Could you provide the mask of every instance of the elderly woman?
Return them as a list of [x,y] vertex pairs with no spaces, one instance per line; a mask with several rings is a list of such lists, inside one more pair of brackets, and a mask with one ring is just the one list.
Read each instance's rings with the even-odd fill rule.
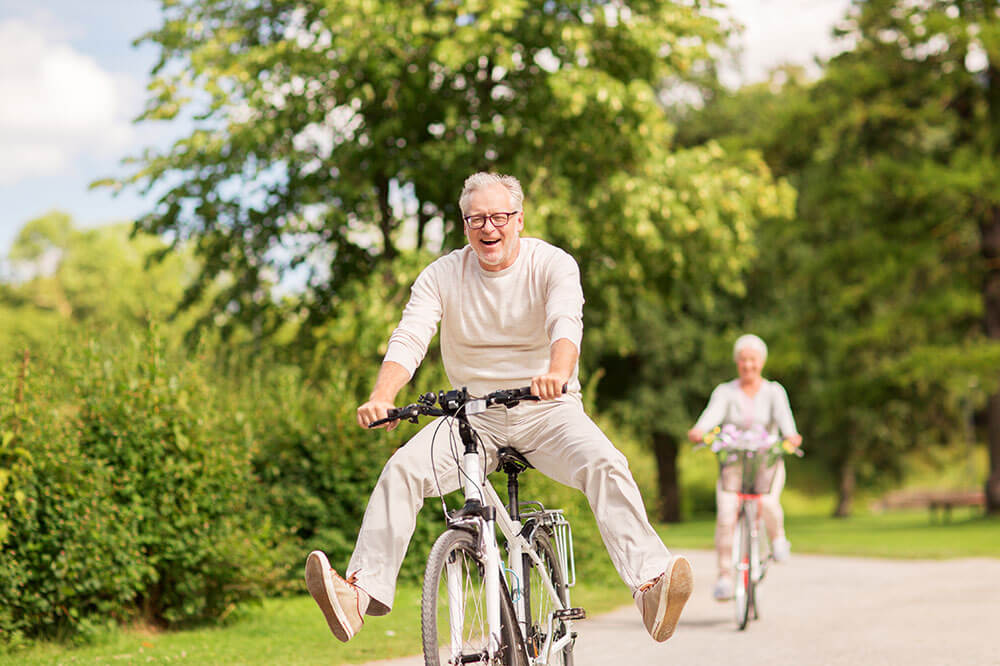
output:
[[[802,438],[797,432],[786,391],[778,382],[764,379],[761,373],[767,357],[767,348],[762,339],[755,335],[743,335],[735,341],[733,353],[738,372],[738,378],[717,386],[711,395],[708,405],[688,434],[688,438],[695,443],[701,442],[707,432],[720,425],[731,424],[744,429],[763,426],[772,432],[777,431],[793,445],[800,446]],[[721,601],[731,598],[733,593],[731,562],[732,541],[738,510],[738,493],[723,490],[721,480],[716,485],[717,521],[715,534],[718,568],[718,577],[714,590],[714,597]],[[776,561],[786,561],[790,555],[790,544],[785,536],[782,509],[778,500],[785,481],[784,463],[779,461],[770,492],[762,496],[760,503],[767,532],[771,540],[771,550]]]

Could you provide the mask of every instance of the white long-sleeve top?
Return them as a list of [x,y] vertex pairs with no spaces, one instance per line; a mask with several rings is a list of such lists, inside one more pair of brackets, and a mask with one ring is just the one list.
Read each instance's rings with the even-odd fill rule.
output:
[[[500,271],[487,271],[482,268],[472,247],[467,245],[435,260],[421,272],[411,288],[411,295],[398,325],[389,339],[385,360],[400,364],[412,375],[423,359],[439,323],[443,365],[453,388],[467,387],[474,396],[498,389],[530,385],[531,378],[548,372],[551,344],[562,338],[569,339],[579,351],[582,338],[582,309],[584,301],[578,265],[568,253],[539,239],[521,238],[519,252],[514,264]],[[579,391],[578,364],[569,382],[569,391]]]
[[744,429],[754,426],[763,426],[773,433],[776,428],[784,438],[798,433],[786,391],[782,385],[775,381],[763,380],[760,388],[755,396],[751,397],[741,390],[738,379],[718,385],[713,391],[708,404],[696,423],[694,428],[706,432],[720,425],[731,424]]

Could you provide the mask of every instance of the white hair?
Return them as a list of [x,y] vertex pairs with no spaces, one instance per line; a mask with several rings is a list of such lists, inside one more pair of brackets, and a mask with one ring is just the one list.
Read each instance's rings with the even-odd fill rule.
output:
[[505,187],[509,193],[512,207],[518,210],[522,209],[523,193],[521,185],[517,178],[507,175],[503,175],[484,172],[477,172],[466,178],[459,200],[459,205],[464,217],[469,199],[476,190],[497,185]]
[[733,351],[733,360],[737,360],[740,352],[745,349],[751,349],[756,351],[760,354],[762,363],[766,361],[767,357],[767,346],[761,338],[752,334],[746,334],[739,337],[734,344]]

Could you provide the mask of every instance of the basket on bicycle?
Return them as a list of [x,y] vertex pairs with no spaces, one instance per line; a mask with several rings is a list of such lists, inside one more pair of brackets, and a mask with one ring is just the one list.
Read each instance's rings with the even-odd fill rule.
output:
[[740,492],[750,494],[765,494],[770,492],[777,472],[780,455],[775,454],[774,447],[778,439],[764,428],[741,429],[731,425],[726,425],[717,432],[711,446],[718,455],[720,464],[720,483],[722,490],[730,492]]

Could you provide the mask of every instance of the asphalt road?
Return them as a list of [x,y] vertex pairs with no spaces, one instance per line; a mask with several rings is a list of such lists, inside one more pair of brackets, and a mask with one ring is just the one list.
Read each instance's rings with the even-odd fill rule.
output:
[[[692,561],[696,585],[673,638],[660,645],[649,639],[633,606],[575,623],[579,634],[575,651],[575,666],[636,666],[648,664],[714,664],[744,666],[1000,666],[1000,559],[966,559],[942,561],[847,558],[794,554],[790,562],[772,567],[760,591],[760,619],[739,632],[736,627],[732,605],[715,602],[711,597],[714,575],[713,555],[705,551],[682,552]],[[421,666],[421,657],[378,662],[378,666]]]

